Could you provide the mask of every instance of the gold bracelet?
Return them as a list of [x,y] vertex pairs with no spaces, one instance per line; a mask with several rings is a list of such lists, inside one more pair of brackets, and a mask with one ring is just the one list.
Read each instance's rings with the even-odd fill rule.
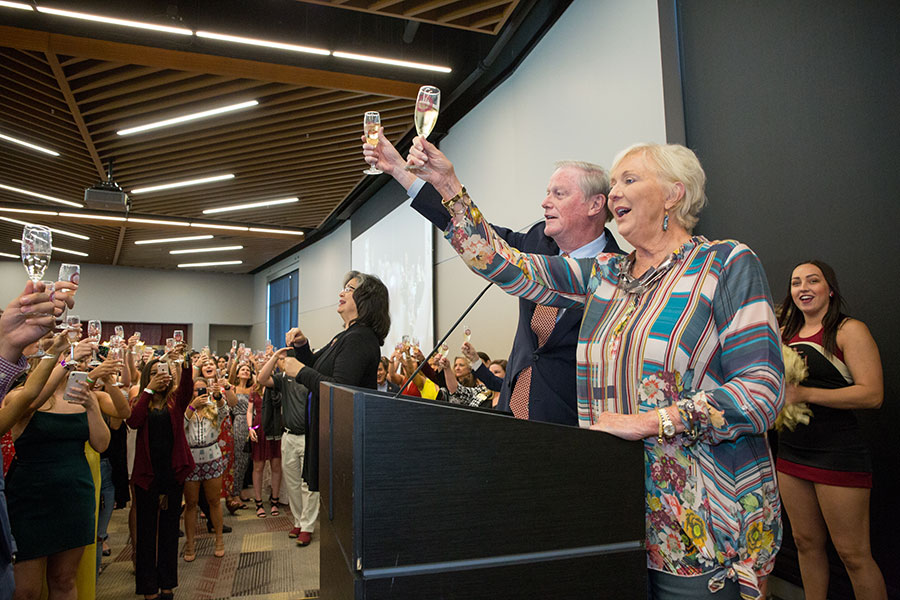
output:
[[446,209],[454,214],[461,214],[466,209],[459,210],[455,210],[455,206],[457,202],[462,202],[463,198],[468,195],[465,186],[462,186],[459,192],[454,196],[448,200],[442,200],[442,204]]

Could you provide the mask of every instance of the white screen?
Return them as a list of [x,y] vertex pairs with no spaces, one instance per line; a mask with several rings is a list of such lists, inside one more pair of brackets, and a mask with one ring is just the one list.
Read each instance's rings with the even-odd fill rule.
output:
[[382,350],[383,354],[389,356],[403,335],[418,338],[423,353],[427,353],[433,346],[433,295],[432,224],[410,208],[411,200],[407,201],[352,241],[352,252],[351,261],[353,269],[378,276],[388,288],[390,296],[391,328]]

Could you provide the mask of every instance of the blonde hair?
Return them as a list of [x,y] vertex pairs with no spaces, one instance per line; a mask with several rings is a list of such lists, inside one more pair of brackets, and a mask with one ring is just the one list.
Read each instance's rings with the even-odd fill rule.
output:
[[614,170],[621,161],[634,154],[639,154],[651,160],[660,179],[671,184],[682,182],[684,189],[684,196],[674,208],[673,216],[680,225],[690,232],[699,220],[699,214],[708,202],[705,192],[706,175],[695,153],[684,146],[676,144],[664,144],[638,143],[627,148],[618,154],[614,160],[612,169]]

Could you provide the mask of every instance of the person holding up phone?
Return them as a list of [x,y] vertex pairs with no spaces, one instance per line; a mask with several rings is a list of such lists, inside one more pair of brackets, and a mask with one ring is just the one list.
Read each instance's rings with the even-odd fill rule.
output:
[[204,379],[198,378],[193,380],[193,398],[183,412],[184,430],[195,465],[186,479],[184,488],[185,508],[184,514],[185,534],[184,560],[191,563],[196,557],[194,541],[196,530],[196,515],[201,487],[210,506],[210,515],[215,533],[214,557],[224,557],[223,523],[222,506],[220,499],[222,491],[222,478],[226,465],[218,441],[223,421],[228,414],[225,391],[216,379],[210,384]]
[[[73,371],[67,377],[51,376],[51,383],[58,378],[58,385],[46,385],[26,414],[12,429],[17,454],[8,474],[7,495],[12,532],[18,546],[17,561],[14,565],[17,597],[30,598],[40,595],[45,570],[50,597],[67,597],[75,591],[77,569],[85,548],[95,540],[95,492],[94,483],[84,450],[86,440],[97,453],[105,450],[111,436],[102,416],[97,394],[89,390],[95,381],[91,376],[102,377],[106,371],[88,373]],[[53,351],[63,343],[54,341]]]
[[153,358],[143,369],[140,382],[141,392],[133,404],[131,417],[127,421],[128,427],[138,430],[132,479],[136,520],[135,551],[136,593],[150,599],[159,597],[172,598],[174,588],[178,585],[177,574],[178,540],[181,499],[185,479],[195,466],[184,432],[183,415],[192,398],[192,380],[189,361],[183,362],[177,387],[169,371],[170,364]]

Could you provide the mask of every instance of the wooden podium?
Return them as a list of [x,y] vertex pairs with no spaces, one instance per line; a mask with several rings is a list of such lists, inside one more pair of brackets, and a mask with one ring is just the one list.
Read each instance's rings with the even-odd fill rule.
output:
[[419,399],[399,399],[369,390],[323,383],[320,398],[320,597],[324,600],[493,600],[531,598],[646,600],[646,557],[644,549],[644,464],[642,444],[575,427],[524,421],[499,413]]

